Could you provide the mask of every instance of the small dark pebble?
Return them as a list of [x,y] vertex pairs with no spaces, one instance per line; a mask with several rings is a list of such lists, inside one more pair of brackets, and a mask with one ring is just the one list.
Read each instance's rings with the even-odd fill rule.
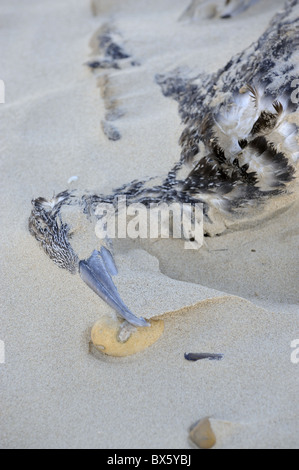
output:
[[213,360],[220,360],[223,358],[223,354],[207,353],[185,353],[184,355],[185,359],[191,361],[195,361],[204,359]]
[[98,61],[92,61],[94,62],[90,62],[87,64],[90,68],[95,69],[101,67],[101,63]]
[[113,43],[112,43],[106,48],[105,55],[110,57],[115,60],[120,60],[125,59],[130,57],[130,55],[125,52],[122,48],[122,47],[117,44]]
[[101,122],[103,131],[109,140],[114,141],[121,139],[121,135],[117,128],[113,126],[113,125],[106,121],[103,121]]
[[99,68],[104,69],[112,68],[116,69],[120,69],[120,68],[117,62],[112,60],[109,58],[107,59],[105,59],[88,62],[86,65],[93,70],[95,70]]

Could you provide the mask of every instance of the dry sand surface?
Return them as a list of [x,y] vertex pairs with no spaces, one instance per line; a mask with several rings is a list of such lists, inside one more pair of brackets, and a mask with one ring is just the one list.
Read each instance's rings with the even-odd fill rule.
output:
[[[115,243],[116,259],[119,270],[117,285],[123,298],[132,310],[147,317],[164,315],[165,328],[162,336],[154,345],[135,355],[123,358],[108,357],[94,351],[89,344],[92,324],[111,310],[81,282],[80,278],[60,269],[48,259],[28,232],[27,223],[33,197],[51,197],[53,193],[69,188],[97,190],[104,194],[123,183],[153,175],[164,175],[180,157],[179,137],[183,129],[175,101],[164,97],[154,79],[155,75],[181,67],[195,67],[210,73],[224,66],[233,55],[248,46],[261,35],[283,1],[263,0],[232,20],[177,21],[189,4],[189,0],[96,0],[91,3],[81,0],[2,0],[0,15],[0,77],[6,84],[6,103],[1,105],[1,305],[0,338],[5,343],[5,363],[0,364],[1,407],[0,448],[193,448],[188,436],[190,425],[209,415],[216,438],[215,448],[297,448],[299,432],[298,381],[299,365],[291,362],[291,342],[299,337],[298,303],[298,203],[295,199],[270,219],[251,227],[206,240],[205,246],[197,252],[184,250],[182,241],[166,240],[139,243],[127,240]],[[93,39],[98,29],[108,23],[114,25],[124,39],[126,47],[140,65],[109,72],[109,83],[97,78],[85,64],[94,58]],[[122,139],[115,141],[107,140],[101,126],[111,98],[125,114],[114,121]],[[184,352],[209,352],[225,354],[221,361],[188,362],[184,358]],[[79,180],[68,184],[69,178],[75,174]]]

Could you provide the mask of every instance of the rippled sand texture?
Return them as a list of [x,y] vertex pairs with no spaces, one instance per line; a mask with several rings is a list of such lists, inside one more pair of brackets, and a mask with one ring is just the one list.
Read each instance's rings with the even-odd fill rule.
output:
[[[167,74],[176,69],[213,73],[225,66],[231,57],[248,47],[260,37],[281,5],[281,1],[260,1],[233,18],[182,17],[190,5],[190,0],[105,0],[95,0],[90,4],[80,0],[27,0],[3,0],[0,15],[0,77],[6,84],[6,104],[0,104],[1,122],[0,149],[2,168],[1,203],[1,290],[2,298],[0,338],[5,344],[5,364],[0,363],[1,409],[0,448],[191,448],[190,429],[198,420],[209,417],[216,440],[215,448],[298,448],[298,365],[291,362],[291,342],[298,337],[298,203],[295,186],[288,198],[258,224],[251,224],[213,238],[205,238],[205,246],[197,252],[184,250],[182,240],[119,241],[115,244],[116,260],[119,270],[117,286],[127,305],[147,318],[164,316],[164,332],[161,338],[146,350],[125,358],[108,357],[94,352],[89,343],[92,325],[111,311],[79,278],[59,269],[45,255],[28,232],[27,225],[31,198],[40,196],[51,197],[54,192],[75,188],[80,191],[95,190],[105,194],[124,183],[150,176],[163,177],[180,157],[179,139],[184,129],[176,101],[165,97],[155,79],[157,74]],[[107,52],[108,42],[99,50],[95,40],[98,31],[109,32],[123,48]],[[223,353],[222,361],[186,361],[184,353]],[[75,241],[81,253],[86,253],[85,239],[93,240],[82,224],[82,236]]]

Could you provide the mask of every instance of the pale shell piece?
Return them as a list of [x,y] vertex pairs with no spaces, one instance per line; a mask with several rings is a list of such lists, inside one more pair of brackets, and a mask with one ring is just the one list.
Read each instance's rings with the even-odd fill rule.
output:
[[70,184],[73,182],[77,181],[78,180],[78,176],[72,176],[68,179],[67,183]]

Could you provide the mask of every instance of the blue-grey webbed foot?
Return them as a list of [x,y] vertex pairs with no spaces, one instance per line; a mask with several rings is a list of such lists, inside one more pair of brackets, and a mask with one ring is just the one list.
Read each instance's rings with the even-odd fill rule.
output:
[[133,314],[123,302],[111,277],[117,274],[117,269],[113,258],[109,250],[104,247],[102,247],[100,251],[94,250],[90,257],[86,260],[81,260],[79,263],[79,270],[82,280],[123,318],[132,325],[137,326],[151,326],[144,318],[139,318]]

